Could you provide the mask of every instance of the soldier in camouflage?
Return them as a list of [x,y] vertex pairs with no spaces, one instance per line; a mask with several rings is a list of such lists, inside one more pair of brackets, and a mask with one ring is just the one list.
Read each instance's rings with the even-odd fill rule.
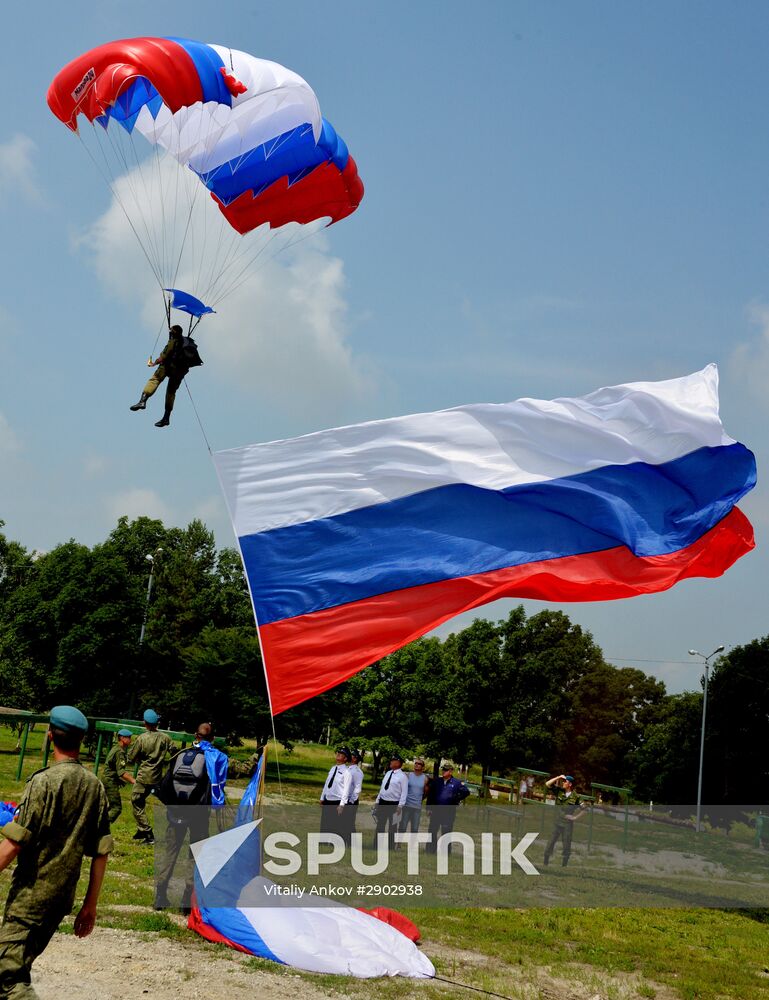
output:
[[167,735],[158,731],[159,717],[153,709],[147,709],[143,715],[145,730],[128,749],[126,759],[129,766],[138,763],[138,770],[131,797],[132,808],[138,829],[132,838],[149,844],[154,844],[154,834],[146,813],[146,802],[154,786],[160,782],[164,772],[164,765],[167,755],[175,749],[173,742]]
[[158,427],[168,426],[170,422],[170,415],[173,409],[176,393],[189,370],[189,365],[185,361],[183,350],[183,331],[181,326],[175,325],[170,328],[168,342],[156,360],[147,363],[152,367],[156,367],[156,371],[150,377],[143,390],[138,402],[130,406],[131,411],[145,410],[147,401],[155,392],[164,379],[168,378],[166,390],[164,416],[154,425]]
[[234,779],[243,777],[248,778],[252,777],[261,755],[261,749],[250,755],[246,760],[242,760],[230,757],[228,763],[228,778]]
[[35,1000],[37,995],[31,984],[31,965],[44,950],[64,917],[72,910],[84,855],[92,857],[86,897],[74,921],[75,934],[82,938],[91,933],[95,924],[97,903],[112,842],[109,825],[107,796],[99,779],[79,762],[79,746],[89,727],[85,716],[73,706],[59,706],[51,712],[48,737],[53,743],[53,764],[29,777],[15,819],[1,828],[0,871],[17,858],[0,931],[0,996],[14,1000]]
[[122,729],[117,732],[117,743],[112,749],[106,759],[102,779],[109,802],[109,818],[110,824],[114,824],[122,811],[122,804],[121,789],[124,784],[134,784],[135,780],[130,770],[127,759],[127,752],[131,742],[132,734],[130,729]]
[[580,817],[588,803],[574,791],[574,776],[562,774],[551,778],[544,783],[554,796],[555,802],[555,812],[553,829],[544,853],[544,864],[548,865],[558,840],[562,840],[562,866],[567,867],[571,851],[573,830],[573,823]]

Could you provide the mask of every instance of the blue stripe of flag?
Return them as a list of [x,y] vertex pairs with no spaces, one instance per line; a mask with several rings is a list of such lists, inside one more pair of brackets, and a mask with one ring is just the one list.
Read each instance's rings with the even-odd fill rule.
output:
[[665,555],[689,546],[720,521],[755,482],[755,461],[751,452],[739,443],[716,448],[703,448],[659,466],[642,463],[608,466],[569,477],[494,491],[457,483],[327,518],[244,536],[239,539],[259,623],[263,625],[393,591],[540,561],[601,551],[624,544],[638,557]]

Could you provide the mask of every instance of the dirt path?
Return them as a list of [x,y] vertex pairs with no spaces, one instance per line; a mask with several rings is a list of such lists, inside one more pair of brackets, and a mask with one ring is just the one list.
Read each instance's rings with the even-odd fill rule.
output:
[[[267,1000],[337,1000],[347,994],[344,988],[329,991],[288,969],[273,972],[247,968],[248,956],[235,952],[220,953],[210,945],[191,936],[189,941],[165,937],[156,934],[97,927],[89,938],[81,940],[70,934],[57,934],[33,968],[33,985],[41,1000],[157,1000]],[[610,977],[591,967],[573,965],[568,981],[545,967],[530,967],[500,981],[498,963],[490,956],[432,945],[431,956],[457,964],[448,977],[460,981],[475,978],[466,974],[472,968],[486,972],[485,987],[514,1000],[635,1000],[652,995],[658,1000],[679,1000],[679,995],[665,986],[640,982],[636,976],[617,974]],[[479,994],[440,982],[415,980],[397,989],[398,1000],[467,1000]],[[372,980],[366,989],[355,988],[354,994],[362,999],[382,995]]]
[[188,943],[150,933],[96,928],[90,937],[80,940],[69,934],[56,934],[48,948],[33,967],[33,985],[42,1000],[112,1000],[182,1000],[186,997],[201,997],[211,1000],[253,1000],[268,996],[273,1000],[327,1000],[329,994],[291,972],[270,973],[243,968],[247,957],[235,953],[225,958],[215,955],[212,948],[196,941]]

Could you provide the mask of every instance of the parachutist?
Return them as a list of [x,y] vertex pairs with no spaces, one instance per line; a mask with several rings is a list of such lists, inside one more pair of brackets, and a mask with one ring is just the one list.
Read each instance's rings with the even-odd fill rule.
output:
[[155,424],[156,428],[170,425],[170,415],[173,409],[176,392],[191,368],[202,363],[194,341],[189,337],[184,337],[182,327],[176,324],[170,328],[168,342],[156,359],[149,358],[147,364],[156,369],[147,382],[137,403],[133,404],[130,408],[133,412],[145,409],[147,401],[155,392],[164,379],[168,379],[166,391],[164,415]]

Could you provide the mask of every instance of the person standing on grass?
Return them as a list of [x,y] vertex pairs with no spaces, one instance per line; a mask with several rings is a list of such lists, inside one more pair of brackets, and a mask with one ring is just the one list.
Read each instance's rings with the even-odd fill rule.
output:
[[344,817],[344,811],[349,799],[351,780],[348,765],[351,758],[351,752],[345,745],[336,749],[335,754],[335,764],[330,768],[321,793],[320,800],[322,811],[320,829],[320,833],[335,833],[345,838],[346,824]]
[[14,1000],[34,1000],[38,996],[31,984],[31,965],[47,946],[65,916],[72,910],[84,855],[92,858],[86,896],[73,924],[77,937],[88,936],[95,926],[98,900],[109,855],[113,846],[108,816],[109,808],[106,793],[100,780],[79,762],[80,745],[88,729],[87,718],[72,706],[58,706],[52,710],[47,738],[53,745],[53,764],[29,777],[15,818],[0,829],[0,872],[16,859],[0,932],[0,996]]
[[356,832],[356,824],[358,807],[363,781],[363,772],[361,766],[361,762],[363,758],[363,753],[359,748],[351,749],[351,762],[348,766],[350,785],[348,793],[348,802],[343,813],[344,821],[344,838],[346,844],[350,845],[352,834]]
[[554,827],[544,853],[544,864],[548,865],[557,842],[562,840],[562,867],[567,866],[570,857],[573,831],[573,824],[587,804],[574,790],[574,776],[562,774],[551,778],[545,782],[546,787],[555,795],[555,816]]
[[402,768],[402,757],[394,752],[390,759],[390,767],[382,779],[380,789],[375,801],[375,811],[376,831],[374,835],[374,849],[378,843],[378,835],[387,831],[389,850],[394,848],[394,835],[398,830],[408,791],[408,779]]
[[122,811],[122,804],[121,789],[124,784],[134,784],[135,780],[130,770],[126,757],[132,738],[131,730],[123,728],[117,731],[117,742],[110,752],[105,761],[104,772],[102,780],[109,802],[109,816],[110,824],[114,824]]
[[[212,745],[213,729],[211,722],[204,722],[198,725],[192,746],[178,751],[171,760],[167,772],[154,792],[166,806],[167,824],[162,849],[156,856],[155,870],[156,878],[155,910],[169,907],[168,891],[178,858],[187,837],[190,846],[209,837],[211,808],[222,808],[225,804],[224,786],[228,768],[228,757]],[[181,902],[181,910],[189,914],[194,886],[194,866],[186,864],[185,887]]]
[[143,718],[146,732],[140,734],[127,752],[127,763],[139,765],[131,796],[131,802],[137,826],[133,839],[152,845],[154,841],[154,834],[146,812],[146,802],[155,785],[159,783],[163,776],[166,757],[175,747],[169,736],[158,731],[159,715],[152,709],[147,709],[144,713]]
[[[467,786],[453,775],[453,764],[447,760],[441,767],[442,777],[430,783],[427,799],[430,841],[426,846],[427,853],[436,853],[438,841],[440,837],[453,831],[458,805],[471,794]],[[451,844],[447,851],[451,854]]]
[[425,761],[421,758],[415,758],[413,765],[413,771],[407,774],[408,787],[407,796],[402,811],[402,818],[400,823],[399,832],[405,833],[410,831],[415,833],[419,832],[420,821],[423,801],[428,792],[429,780],[425,772]]

